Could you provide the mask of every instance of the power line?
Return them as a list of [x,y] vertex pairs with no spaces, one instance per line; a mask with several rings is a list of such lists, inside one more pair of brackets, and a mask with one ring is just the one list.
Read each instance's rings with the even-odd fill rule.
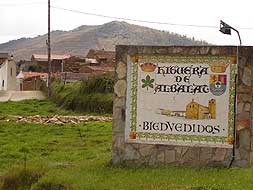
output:
[[17,3],[13,4],[15,3],[9,4],[0,4],[0,8],[2,6],[11,6],[9,7],[19,6],[34,5],[46,4],[46,2],[33,2],[29,3]]
[[[93,16],[101,17],[106,18],[114,19],[119,20],[131,21],[145,23],[151,24],[168,25],[174,26],[187,27],[207,28],[212,28],[216,29],[220,28],[217,26],[209,25],[205,25],[187,24],[181,24],[177,23],[163,22],[151,21],[145,20],[133,19],[121,17],[118,17],[105,15],[93,13],[85,12],[77,10],[69,9],[56,6],[51,6],[52,8],[61,10],[71,12],[88,15]],[[249,28],[251,27],[247,28],[239,28],[237,29],[244,30],[253,30],[253,28]]]
[[[121,17],[111,16],[99,14],[87,12],[76,10],[64,8],[63,7],[53,6],[51,5],[52,8],[65,11],[77,13],[82,14],[99,17],[112,19],[128,21],[132,21],[136,22],[152,24],[167,25],[184,27],[188,27],[203,28],[211,28],[216,29],[220,28],[218,26],[210,25],[205,25],[187,24],[183,24],[167,22],[162,22],[145,20],[135,19]],[[0,9],[1,7],[2,6],[20,6],[33,5],[37,5],[46,4],[46,2],[33,2],[29,3],[23,3],[17,4],[19,3],[5,4],[0,4]],[[251,27],[239,27],[236,29],[245,30],[253,30],[253,28]]]
[[85,12],[71,9],[68,9],[56,6],[50,6],[53,8],[66,11],[78,13],[87,15],[100,17],[114,19],[130,21],[140,22],[145,23],[153,24],[168,25],[180,26],[189,27],[195,27],[212,28],[219,28],[216,26],[201,25],[185,24],[181,24],[165,22],[148,21],[146,20],[133,19],[120,17],[111,16],[98,14]]

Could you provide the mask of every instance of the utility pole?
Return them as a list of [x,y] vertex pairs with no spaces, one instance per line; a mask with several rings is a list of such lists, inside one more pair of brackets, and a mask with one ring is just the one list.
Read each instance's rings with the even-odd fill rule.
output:
[[48,56],[48,95],[50,98],[52,93],[51,90],[51,74],[52,70],[51,59],[51,46],[50,31],[50,0],[48,0],[48,38],[47,42]]

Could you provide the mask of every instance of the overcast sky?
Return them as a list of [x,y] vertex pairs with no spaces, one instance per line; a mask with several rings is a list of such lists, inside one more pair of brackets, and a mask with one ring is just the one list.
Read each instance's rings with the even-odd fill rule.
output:
[[[239,41],[236,33],[232,32],[231,36],[219,33],[219,21],[223,20],[235,28],[238,29],[241,35],[243,45],[253,45],[253,0],[190,0],[157,0],[153,1],[143,0],[129,0],[125,1],[115,0],[92,0],[88,1],[82,0],[51,0],[52,6],[84,12],[123,18],[143,20],[157,22],[178,24],[181,25],[189,25],[212,26],[210,27],[196,27],[178,26],[166,24],[153,24],[138,22],[126,21],[130,23],[146,26],[153,28],[177,33],[219,45],[238,45]],[[23,37],[32,37],[47,33],[47,0],[0,0],[0,43]],[[51,13],[52,17],[51,22],[51,26],[52,30],[70,30],[82,25],[99,25],[117,19],[99,17],[61,10],[52,7]]]

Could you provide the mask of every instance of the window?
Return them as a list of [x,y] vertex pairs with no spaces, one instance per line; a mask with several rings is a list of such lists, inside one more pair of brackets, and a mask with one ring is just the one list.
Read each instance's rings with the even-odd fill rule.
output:
[[4,79],[2,82],[2,87],[4,87]]
[[12,77],[13,72],[12,67],[10,70],[10,74]]

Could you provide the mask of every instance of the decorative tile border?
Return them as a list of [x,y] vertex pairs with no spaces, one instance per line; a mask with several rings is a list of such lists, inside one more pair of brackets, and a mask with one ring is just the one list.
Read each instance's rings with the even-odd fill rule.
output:
[[[132,78],[131,83],[131,110],[130,114],[131,118],[130,126],[132,139],[147,139],[149,138],[154,140],[169,141],[185,141],[189,143],[192,142],[197,142],[201,143],[205,142],[222,143],[226,148],[226,144],[231,144],[227,147],[232,147],[233,142],[234,138],[233,136],[234,126],[234,109],[235,87],[235,79],[237,71],[236,57],[232,56],[169,56],[165,55],[151,56],[142,55],[138,56],[132,56],[131,59],[132,63],[131,64],[131,74]],[[149,62],[153,62],[168,63],[187,63],[192,64],[196,63],[211,64],[216,62],[223,63],[229,63],[230,67],[230,83],[229,108],[228,119],[229,117],[228,137],[209,136],[187,135],[162,134],[160,133],[136,132],[137,114],[137,102],[138,80],[138,62]]]

